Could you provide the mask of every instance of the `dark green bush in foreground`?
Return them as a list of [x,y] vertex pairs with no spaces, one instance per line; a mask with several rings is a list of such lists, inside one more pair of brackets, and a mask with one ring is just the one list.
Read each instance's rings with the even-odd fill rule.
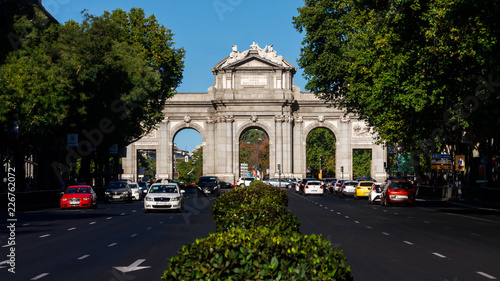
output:
[[168,270],[164,272],[163,280],[299,280],[354,280],[342,251],[336,249],[327,241],[320,236],[313,235],[309,236],[296,233],[284,233],[266,228],[259,228],[254,230],[246,229],[234,229],[224,232],[211,234],[208,238],[197,240],[196,243],[186,245],[179,251],[179,255],[172,258]]

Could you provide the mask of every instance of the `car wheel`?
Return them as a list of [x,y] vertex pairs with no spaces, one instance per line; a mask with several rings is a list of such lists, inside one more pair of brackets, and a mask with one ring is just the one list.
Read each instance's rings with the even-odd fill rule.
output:
[[181,206],[178,210],[178,213],[184,213],[184,204],[181,204]]
[[150,211],[151,210],[145,209],[144,208],[144,213],[149,213]]
[[239,187],[245,187],[245,184],[240,184]]

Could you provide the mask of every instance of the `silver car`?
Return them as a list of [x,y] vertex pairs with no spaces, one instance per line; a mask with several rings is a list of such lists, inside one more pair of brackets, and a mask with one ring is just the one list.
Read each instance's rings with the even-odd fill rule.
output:
[[345,181],[344,181],[342,186],[341,189],[341,195],[344,196],[353,196],[355,191],[358,184],[358,182],[356,181],[347,180]]

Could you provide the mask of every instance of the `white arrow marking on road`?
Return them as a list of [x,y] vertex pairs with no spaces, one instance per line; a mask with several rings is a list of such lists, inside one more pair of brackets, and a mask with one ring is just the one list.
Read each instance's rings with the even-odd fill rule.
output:
[[145,261],[145,259],[139,259],[130,265],[126,267],[113,267],[116,269],[120,271],[125,273],[128,272],[139,270],[141,269],[150,268],[150,266],[140,266],[138,265]]

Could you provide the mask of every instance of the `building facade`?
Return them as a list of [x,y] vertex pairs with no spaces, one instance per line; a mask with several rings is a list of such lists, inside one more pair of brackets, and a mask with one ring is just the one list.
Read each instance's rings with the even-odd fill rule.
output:
[[214,85],[209,88],[207,93],[179,93],[167,101],[164,111],[165,118],[155,131],[127,147],[127,156],[122,160],[124,171],[123,178],[137,179],[137,150],[157,150],[157,178],[172,178],[174,169],[173,145],[176,134],[183,129],[188,128],[194,129],[201,134],[203,141],[203,167],[204,175],[215,175],[228,182],[234,183],[240,175],[239,150],[240,135],[249,129],[259,129],[264,131],[269,138],[270,177],[277,176],[279,171],[283,177],[296,177],[301,178],[306,176],[306,139],[309,132],[316,128],[327,128],[336,136],[336,177],[352,178],[353,149],[368,149],[372,151],[371,176],[377,180],[384,180],[386,176],[384,168],[387,152],[384,146],[377,145],[370,127],[353,115],[329,106],[313,94],[301,92],[299,87],[294,85],[293,80],[296,68],[274,50],[272,45],[261,48],[253,42],[249,50],[240,52],[233,45],[231,53],[211,69],[215,79]]

